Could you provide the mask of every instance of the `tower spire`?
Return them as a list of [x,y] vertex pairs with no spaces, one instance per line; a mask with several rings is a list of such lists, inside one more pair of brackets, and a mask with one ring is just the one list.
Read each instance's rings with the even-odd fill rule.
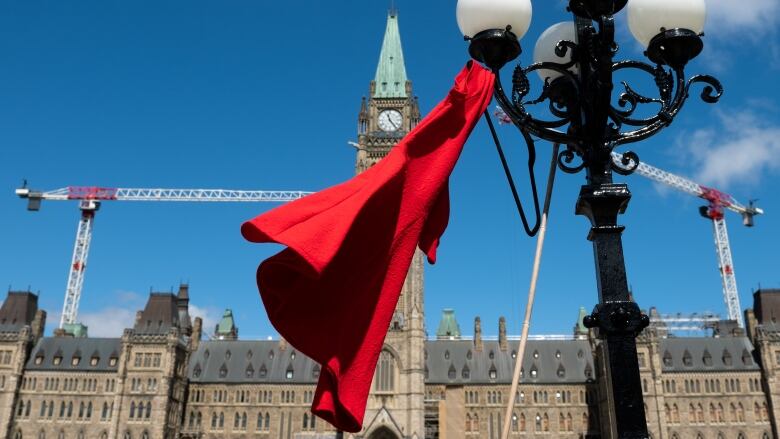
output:
[[388,13],[387,24],[379,60],[375,77],[375,85],[373,97],[384,98],[406,98],[407,94],[406,85],[407,79],[400,36],[398,21],[398,15],[393,3]]

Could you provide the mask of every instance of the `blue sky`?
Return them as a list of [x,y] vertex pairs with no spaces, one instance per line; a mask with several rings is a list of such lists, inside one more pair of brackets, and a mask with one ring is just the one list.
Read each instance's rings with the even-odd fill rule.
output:
[[[0,3],[0,249],[0,280],[14,289],[40,291],[51,329],[58,322],[78,216],[75,203],[51,202],[31,213],[12,192],[26,177],[33,188],[47,190],[66,186],[155,187],[318,190],[352,177],[355,151],[346,142],[356,138],[357,111],[376,69],[388,4],[381,1],[298,2],[232,1],[100,1],[8,1]],[[710,0],[704,54],[690,65],[689,73],[715,73],[727,87],[722,102],[712,107],[693,97],[669,130],[632,148],[648,163],[723,189],[744,202],[755,197],[766,211],[753,229],[744,228],[735,214],[727,217],[743,309],[752,305],[752,289],[780,287],[776,258],[780,225],[780,111],[776,78],[780,69],[779,6],[776,0]],[[274,206],[270,204],[105,203],[98,215],[80,311],[92,335],[120,335],[151,289],[166,291],[188,280],[195,309],[211,326],[225,307],[234,309],[243,337],[275,336],[259,300],[254,280],[255,266],[280,248],[246,243],[239,234],[240,223]],[[499,315],[507,316],[509,331],[518,334],[535,242],[523,234],[487,130],[481,123],[470,139],[452,178],[452,215],[434,267],[426,267],[426,324],[434,332],[443,307],[454,307],[464,333],[471,334],[474,315],[481,315],[485,333],[496,334]],[[640,307],[658,306],[662,312],[725,312],[710,225],[697,214],[700,201],[633,176],[627,178],[634,196],[622,221],[629,280]],[[597,299],[587,220],[572,213],[583,175],[558,175],[531,333],[569,334],[580,305],[591,309]],[[425,113],[445,94],[468,56],[454,18],[455,1],[397,1],[407,71]],[[550,24],[567,19],[562,2],[535,1],[532,28],[523,40],[522,62],[528,63],[535,38]],[[640,58],[641,50],[626,29],[624,13],[617,18],[622,58]],[[506,126],[501,132],[520,181],[523,157],[519,138]],[[537,176],[543,182],[551,147],[540,143]]]

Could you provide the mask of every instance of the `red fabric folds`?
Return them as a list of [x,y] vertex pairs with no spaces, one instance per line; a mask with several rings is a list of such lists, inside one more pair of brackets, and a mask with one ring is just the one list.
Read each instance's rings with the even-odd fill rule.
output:
[[375,366],[415,249],[419,245],[433,264],[439,239],[446,227],[449,215],[448,180],[468,136],[490,101],[494,80],[493,74],[476,63],[470,63],[456,78],[455,85],[446,98],[382,160],[368,170],[346,182],[274,209],[243,224],[241,232],[248,241],[280,243],[289,247],[261,263],[257,271],[258,288],[272,324],[291,345],[321,364],[322,368],[311,411],[341,430],[349,432],[360,431]]

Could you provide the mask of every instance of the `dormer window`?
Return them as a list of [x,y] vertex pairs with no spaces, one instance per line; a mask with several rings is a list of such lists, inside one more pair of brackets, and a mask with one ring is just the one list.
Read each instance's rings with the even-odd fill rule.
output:
[[488,355],[490,360],[494,359],[495,356],[493,351],[491,350]]
[[109,360],[109,366],[113,367],[117,365],[118,361],[118,358],[116,357],[110,357]]
[[471,360],[473,355],[471,350],[468,350],[466,356],[467,360]]
[[312,370],[312,378],[314,379],[318,379],[320,375],[320,366],[316,364]]
[[742,355],[742,360],[743,364],[747,365],[751,365],[752,363],[752,357],[750,353],[747,349],[744,349]]
[[79,365],[81,358],[80,356],[76,355],[74,355],[71,360],[71,365],[73,366],[75,366]]
[[258,374],[260,378],[265,378],[267,375],[267,369],[264,363],[259,370],[259,372]]
[[671,355],[667,350],[664,354],[663,358],[663,362],[664,366],[671,367],[673,363],[672,362],[672,357]]
[[686,350],[683,355],[683,362],[684,366],[689,367],[693,366],[692,362],[692,358],[690,353]]
[[219,372],[219,376],[220,378],[224,378],[227,376],[228,372],[228,370],[225,364],[223,364],[220,369]]
[[294,371],[291,365],[286,371],[285,378],[289,380],[293,379],[294,375]]
[[450,353],[447,349],[444,353],[444,358],[445,360],[449,360],[450,358]]
[[492,379],[497,379],[497,371],[494,365],[492,365],[489,371],[489,378]]
[[555,352],[555,357],[556,359],[560,359],[561,357],[561,353],[559,350]]
[[559,378],[565,378],[565,374],[566,374],[564,366],[561,364],[558,368],[556,373]]
[[705,350],[703,356],[702,360],[705,366],[713,366],[712,357],[710,354],[707,350]]
[[271,350],[270,352],[269,350],[268,357],[271,361],[272,360],[274,359],[274,355],[275,355],[273,350]]
[[38,365],[42,364],[45,356],[39,355],[35,357],[35,364]]
[[448,371],[448,377],[450,380],[454,380],[456,377],[456,370],[454,366],[454,365],[451,364]]
[[225,358],[226,360],[230,360],[231,356],[232,355],[230,350],[227,350],[225,354]]
[[512,359],[516,359],[517,357],[517,352],[513,350],[511,353],[511,357]]
[[463,367],[462,374],[462,378],[465,379],[470,379],[470,370],[467,365]]
[[56,365],[60,365],[62,361],[62,357],[60,356],[55,356],[53,359],[53,364]]
[[252,378],[254,375],[254,369],[251,364],[249,364],[246,369],[245,372],[246,377],[248,378]]
[[202,370],[200,364],[196,364],[196,366],[193,371],[193,375],[195,378],[199,378],[201,374]]
[[534,359],[538,359],[539,358],[539,354],[538,351],[534,351],[532,355]]
[[724,350],[722,358],[724,365],[731,366],[732,364],[732,357],[729,351],[725,350]]
[[530,373],[530,377],[535,379],[536,378],[538,377],[538,371],[535,365],[534,365],[531,370]]
[[93,366],[97,366],[97,365],[99,361],[99,357],[91,357],[90,361],[90,365]]

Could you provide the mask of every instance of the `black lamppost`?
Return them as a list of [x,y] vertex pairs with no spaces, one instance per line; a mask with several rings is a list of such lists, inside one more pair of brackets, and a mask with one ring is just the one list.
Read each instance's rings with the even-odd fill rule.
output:
[[[540,139],[567,146],[558,157],[558,167],[569,174],[586,170],[587,184],[582,187],[576,205],[576,213],[587,217],[593,225],[587,238],[593,243],[599,300],[592,314],[585,319],[585,326],[596,328],[606,346],[609,389],[614,407],[612,433],[620,438],[648,438],[636,348],[636,337],[650,322],[629,295],[621,238],[623,227],[617,224],[617,216],[624,212],[631,195],[626,184],[613,183],[612,172],[627,176],[637,168],[640,160],[634,152],[624,152],[621,160],[613,161],[611,154],[616,147],[648,138],[669,125],[683,106],[693,83],[705,83],[701,98],[706,102],[715,103],[723,92],[721,84],[711,76],[699,75],[686,79],[683,67],[703,49],[702,35],[705,13],[704,0],[570,0],[568,10],[573,13],[573,21],[554,25],[542,34],[534,49],[534,64],[524,68],[519,65],[513,70],[511,95],[506,96],[498,74],[504,65],[519,56],[521,49],[519,41],[528,29],[531,18],[531,0],[458,0],[458,24],[470,43],[469,54],[496,73],[495,97],[509,120],[518,128],[525,139],[531,159],[535,156],[534,141]],[[650,62],[612,60],[619,49],[615,41],[614,14],[626,8],[631,32],[646,48],[645,54]],[[644,96],[623,81],[620,93],[614,93],[613,73],[630,69],[647,74],[658,89],[658,97]],[[530,88],[528,73],[536,70],[545,81],[541,93],[536,99],[528,99]],[[535,104],[545,104],[544,118],[533,117],[527,110]],[[653,108],[649,114],[642,116],[640,108]],[[538,228],[525,226],[530,235]]]

